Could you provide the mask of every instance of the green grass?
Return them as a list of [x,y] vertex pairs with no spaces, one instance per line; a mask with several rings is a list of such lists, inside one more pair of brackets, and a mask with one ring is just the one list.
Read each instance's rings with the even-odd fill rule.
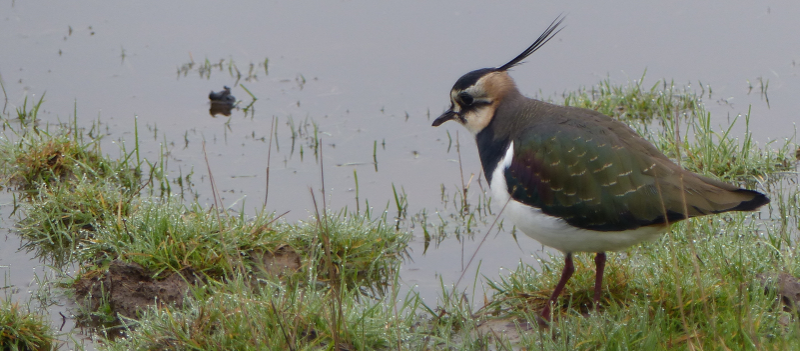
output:
[[[800,346],[800,333],[794,313],[785,311],[775,294],[775,286],[765,290],[757,275],[766,273],[787,272],[795,276],[800,276],[797,243],[797,214],[789,225],[754,220],[755,215],[735,214],[694,220],[689,224],[675,225],[669,235],[660,240],[635,247],[624,253],[609,255],[601,309],[589,311],[584,307],[591,304],[594,273],[593,254],[576,254],[576,273],[568,284],[555,313],[555,323],[544,336],[533,333],[525,334],[522,344],[533,349],[563,350],[628,349],[726,349],[795,349]],[[556,283],[564,263],[559,255],[542,261],[538,272],[524,265],[507,277],[490,284],[494,291],[493,302],[482,312],[487,316],[513,315],[521,321],[534,321]],[[796,208],[798,197],[796,193],[792,200],[774,205]]]
[[[247,278],[238,277],[223,284],[215,283],[193,290],[191,299],[179,310],[151,309],[135,322],[136,328],[129,332],[129,337],[107,345],[106,350],[141,350],[164,349],[195,350],[262,350],[266,348],[274,350],[304,350],[335,349],[360,350],[394,349],[407,338],[412,331],[407,327],[414,324],[415,299],[400,301],[396,311],[390,298],[376,299],[367,299],[352,290],[320,289],[312,287],[288,286],[274,281],[266,282],[254,290],[247,282]],[[341,323],[337,325],[332,322],[338,319]]]
[[82,243],[95,237],[97,231],[106,221],[129,216],[133,209],[132,202],[132,195],[129,190],[113,182],[88,180],[84,177],[68,184],[58,184],[54,185],[42,184],[28,201],[23,201],[20,206],[25,214],[18,223],[18,233],[26,239],[25,248],[36,251],[38,257],[46,258],[47,262],[59,267],[74,261],[76,251]]
[[[386,314],[392,312],[382,304],[389,292],[386,288],[395,279],[409,236],[398,232],[384,218],[370,219],[369,214],[328,214],[320,221],[313,220],[292,224],[283,222],[266,213],[250,218],[222,215],[220,221],[215,214],[196,206],[187,207],[176,201],[141,201],[124,222],[113,218],[99,229],[91,239],[80,244],[78,262],[86,262],[79,277],[103,274],[107,263],[114,259],[138,263],[156,276],[180,271],[188,267],[204,276],[204,284],[191,289],[191,300],[179,308],[150,310],[144,313],[139,321],[123,320],[124,324],[135,328],[122,344],[110,344],[109,349],[146,349],[168,347],[195,349],[258,349],[264,345],[283,345],[288,342],[298,349],[328,344],[335,338],[339,344],[354,345],[366,350],[393,340],[385,335]],[[296,269],[284,270],[277,274],[269,268],[269,254],[278,252],[297,254],[300,264]],[[342,315],[341,322],[331,325],[331,317],[340,311]],[[89,314],[109,319],[102,311],[85,311]],[[287,340],[284,331],[292,336]]]
[[[676,132],[675,123],[666,122],[665,135],[655,144],[670,157],[677,159],[679,152],[682,166],[694,172],[716,177],[726,181],[757,183],[779,178],[786,172],[794,172],[796,165],[796,159],[790,153],[794,146],[795,135],[785,138],[783,142],[774,140],[761,147],[753,140],[750,128],[750,112],[743,116],[737,116],[728,126],[716,129],[712,126],[710,113],[698,108],[696,117],[690,119],[683,128],[681,143],[676,141]],[[745,134],[740,139],[732,136],[731,132],[736,123],[745,123]]]
[[141,166],[130,161],[130,154],[120,160],[114,160],[103,156],[99,146],[100,137],[94,138],[84,135],[83,131],[71,126],[60,126],[40,128],[30,125],[24,125],[18,128],[6,127],[6,132],[11,134],[0,145],[0,172],[7,183],[30,195],[35,195],[42,185],[77,181],[84,178],[96,181],[103,179],[111,180],[130,190],[137,190],[141,176]]
[[25,311],[17,304],[4,299],[0,304],[0,350],[30,350],[43,351],[53,349],[56,343],[56,338],[49,324],[42,315]]
[[630,82],[626,85],[616,85],[609,79],[602,80],[598,85],[587,88],[581,88],[573,92],[562,93],[563,105],[593,109],[607,115],[612,116],[636,127],[649,127],[651,123],[666,119],[672,119],[676,114],[689,113],[701,107],[702,103],[696,94],[689,90],[676,88],[672,82],[658,81],[649,88],[643,86],[644,74],[637,82]]
[[370,219],[369,215],[345,214],[329,214],[327,227],[320,228],[315,220],[293,224],[277,221],[272,213],[261,213],[253,218],[223,215],[219,217],[195,204],[187,207],[175,198],[137,201],[128,216],[110,216],[91,237],[80,243],[78,262],[98,263],[99,268],[114,259],[137,263],[156,274],[176,272],[188,267],[213,279],[221,279],[235,272],[249,274],[264,270],[262,255],[282,250],[297,253],[302,264],[298,274],[312,274],[321,281],[331,281],[329,261],[323,254],[323,235],[329,235],[333,267],[337,272],[336,279],[343,279],[347,284],[384,282],[392,273],[394,264],[402,258],[409,236],[397,232],[382,219]]
[[[68,263],[78,242],[92,235],[96,230],[99,222],[115,215],[126,215],[130,210],[130,204],[141,188],[142,163],[134,159],[134,152],[128,153],[122,148],[120,159],[113,159],[103,154],[100,148],[101,136],[95,136],[100,125],[94,124],[87,132],[72,124],[38,127],[36,123],[21,124],[16,127],[7,122],[0,149],[0,178],[4,184],[18,190],[22,195],[15,198],[15,212],[21,208],[24,215],[19,222],[19,232],[27,241],[26,247],[37,252],[38,256],[58,266]],[[27,114],[35,121],[38,107]],[[154,174],[151,170],[151,180]]]

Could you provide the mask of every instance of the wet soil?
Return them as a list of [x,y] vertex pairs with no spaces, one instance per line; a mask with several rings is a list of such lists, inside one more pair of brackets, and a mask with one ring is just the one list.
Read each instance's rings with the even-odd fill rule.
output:
[[281,246],[273,252],[255,251],[249,253],[250,259],[253,261],[256,268],[261,273],[272,276],[282,276],[296,272],[301,269],[301,258],[290,246]]
[[190,285],[202,281],[199,275],[191,268],[187,268],[179,272],[172,273],[160,279],[153,279],[153,273],[134,263],[129,263],[118,260],[113,260],[106,273],[99,275],[86,275],[74,284],[77,300],[87,302],[89,310],[96,311],[106,300],[113,312],[126,317],[135,318],[140,311],[152,305],[182,305],[186,293]]
[[[114,259],[105,273],[86,274],[73,284],[78,301],[83,301],[86,308],[92,311],[96,311],[107,301],[112,313],[135,319],[140,311],[150,306],[157,305],[182,305],[185,296],[190,286],[203,282],[204,278],[191,267],[154,279],[154,273],[137,264]],[[258,273],[271,276],[282,276],[299,271],[301,267],[301,258],[291,247],[283,246],[272,252],[256,251],[249,253]]]

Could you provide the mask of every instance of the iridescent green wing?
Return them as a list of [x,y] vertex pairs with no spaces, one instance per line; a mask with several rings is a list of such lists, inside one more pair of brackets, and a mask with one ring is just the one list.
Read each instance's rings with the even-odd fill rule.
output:
[[[656,162],[648,155],[636,150],[637,145],[631,146],[617,136],[601,126],[589,131],[583,125],[545,124],[531,127],[514,139],[514,157],[511,164],[505,171],[505,179],[514,200],[539,208],[546,214],[562,218],[572,225],[580,228],[604,231],[614,231],[638,228],[645,225],[664,223],[664,211],[653,172],[663,168],[661,159]],[[671,219],[684,216],[668,211],[667,219]]]

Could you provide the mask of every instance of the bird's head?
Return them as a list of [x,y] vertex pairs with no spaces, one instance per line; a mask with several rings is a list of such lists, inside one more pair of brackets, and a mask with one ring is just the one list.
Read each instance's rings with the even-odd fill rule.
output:
[[507,63],[496,68],[487,68],[475,70],[464,75],[456,81],[450,92],[451,107],[440,116],[434,120],[432,126],[438,126],[449,120],[455,120],[463,125],[473,134],[477,134],[490,123],[498,106],[509,93],[517,90],[514,82],[507,72],[511,68],[517,65],[551,39],[558,33],[557,28],[563,21],[563,17],[559,17],[551,23],[549,27],[539,36],[535,42],[519,55]]

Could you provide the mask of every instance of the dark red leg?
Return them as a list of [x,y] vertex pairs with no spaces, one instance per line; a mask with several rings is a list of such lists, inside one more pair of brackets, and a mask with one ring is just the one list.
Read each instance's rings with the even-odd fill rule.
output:
[[565,258],[565,265],[560,280],[557,285],[541,314],[542,317],[545,322],[550,322],[551,320],[550,315],[551,305],[555,304],[559,295],[562,291],[565,285],[575,271],[572,258],[572,253],[566,253]]
[[596,309],[598,305],[601,295],[603,274],[606,261],[606,254],[603,252],[598,252],[595,257],[596,271],[595,287],[594,296],[594,305]]

